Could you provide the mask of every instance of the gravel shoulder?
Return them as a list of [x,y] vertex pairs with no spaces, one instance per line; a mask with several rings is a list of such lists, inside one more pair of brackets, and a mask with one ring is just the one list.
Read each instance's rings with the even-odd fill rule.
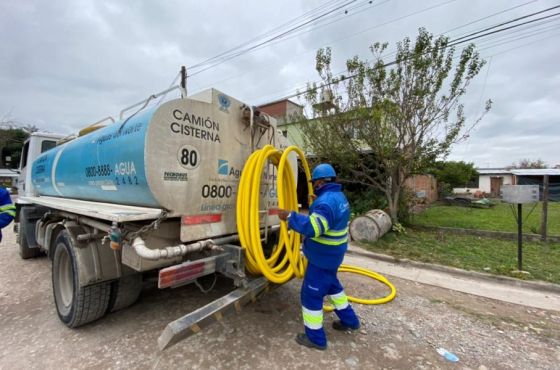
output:
[[[356,333],[339,333],[329,327],[335,316],[327,313],[324,319],[330,346],[326,352],[306,349],[296,344],[293,337],[302,330],[299,301],[299,280],[294,280],[267,293],[238,314],[226,317],[193,336],[162,352],[157,349],[157,338],[167,323],[230,291],[232,287],[229,281],[220,279],[214,292],[203,294],[194,285],[171,290],[159,290],[152,285],[146,286],[138,303],[128,309],[108,315],[102,319],[79,329],[67,329],[57,318],[52,296],[50,262],[45,258],[23,261],[18,257],[14,233],[5,229],[5,238],[0,246],[0,369],[64,369],[68,368],[161,369],[181,368],[204,369],[234,368],[239,369],[320,369],[376,368],[399,369],[556,369],[560,360],[560,312],[534,309],[387,276],[398,289],[397,299],[387,304],[375,306],[354,305],[362,321],[362,329]],[[362,297],[374,297],[388,294],[384,285],[356,275],[340,274],[348,293]],[[448,362],[435,352],[438,347],[445,348],[459,356],[459,364]]]

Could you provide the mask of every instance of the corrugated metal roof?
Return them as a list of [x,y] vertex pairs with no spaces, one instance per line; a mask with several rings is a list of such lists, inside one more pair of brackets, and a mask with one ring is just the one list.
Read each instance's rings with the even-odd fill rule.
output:
[[513,173],[509,170],[503,169],[477,169],[478,174],[481,175],[491,175],[498,174],[500,175],[511,174]]
[[518,176],[541,176],[545,175],[556,176],[560,176],[560,169],[512,169],[511,172],[512,173]]

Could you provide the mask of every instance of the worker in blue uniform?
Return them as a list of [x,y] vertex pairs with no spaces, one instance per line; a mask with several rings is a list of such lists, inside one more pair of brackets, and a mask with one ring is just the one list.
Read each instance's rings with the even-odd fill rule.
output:
[[339,319],[333,322],[333,328],[337,330],[357,330],[360,326],[360,322],[348,300],[343,287],[337,277],[337,271],[343,260],[348,244],[348,225],[350,214],[350,207],[340,184],[336,183],[336,172],[330,164],[323,163],[314,168],[311,179],[316,197],[309,210],[309,215],[300,214],[294,211],[279,210],[279,218],[288,223],[288,228],[296,231],[304,236],[303,252],[309,262],[304,277],[301,290],[301,298],[303,318],[305,333],[300,333],[295,337],[298,343],[307,347],[323,350],[327,349],[327,341],[323,325],[323,300],[326,295]]
[[7,226],[14,219],[16,210],[11,200],[10,194],[8,192],[4,187],[0,186],[0,243],[2,239],[2,234],[1,229]]

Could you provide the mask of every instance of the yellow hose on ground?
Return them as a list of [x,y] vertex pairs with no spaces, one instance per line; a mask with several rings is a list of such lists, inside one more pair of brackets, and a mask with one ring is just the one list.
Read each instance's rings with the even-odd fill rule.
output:
[[[236,211],[238,232],[241,244],[245,251],[247,269],[251,274],[264,276],[270,281],[277,284],[285,283],[293,277],[303,278],[307,261],[300,251],[301,238],[300,234],[292,230],[288,230],[286,222],[281,222],[279,240],[268,259],[264,254],[261,241],[261,225],[269,214],[261,212],[259,201],[261,196],[263,171],[270,161],[277,169],[277,183],[278,205],[282,209],[298,211],[297,192],[295,180],[288,159],[290,153],[295,152],[299,157],[303,166],[307,179],[308,192],[311,200],[313,192],[311,181],[311,174],[304,153],[297,146],[290,146],[282,152],[270,145],[266,146],[252,153],[243,169],[238,190]],[[338,272],[348,272],[363,275],[379,281],[388,286],[392,292],[387,296],[377,299],[364,299],[348,296],[349,301],[362,304],[382,304],[390,301],[396,296],[396,289],[385,277],[372,271],[359,267],[347,265],[341,265]],[[331,311],[332,307],[325,306],[325,310]]]

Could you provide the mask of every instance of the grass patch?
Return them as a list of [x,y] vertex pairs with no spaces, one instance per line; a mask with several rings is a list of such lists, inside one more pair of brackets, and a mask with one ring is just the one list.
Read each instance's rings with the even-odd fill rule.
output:
[[[496,231],[517,232],[517,225],[509,204],[501,203],[492,208],[485,209],[454,206],[448,206],[440,204],[434,204],[418,215],[414,215],[412,222],[414,224],[430,226],[451,227]],[[542,203],[539,203],[527,218],[527,216],[534,205],[523,205],[523,227],[524,233],[540,233],[540,223]],[[560,203],[555,202],[548,205],[548,235],[560,236]]]
[[[508,241],[482,237],[447,234],[441,232],[419,231],[407,229],[406,233],[398,234],[390,232],[381,239],[374,243],[362,243],[369,250],[390,255],[399,258],[405,258],[413,260],[450,266],[472,271],[485,272],[501,275],[514,276],[511,272],[517,268],[517,243],[513,241]],[[545,281],[560,284],[560,243],[547,243],[529,242],[523,244],[523,269],[531,274],[525,278]]]

